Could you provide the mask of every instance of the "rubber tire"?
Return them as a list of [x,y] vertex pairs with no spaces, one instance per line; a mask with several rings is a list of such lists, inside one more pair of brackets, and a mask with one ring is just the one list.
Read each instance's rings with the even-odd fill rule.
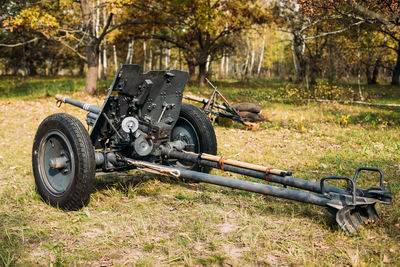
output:
[[[49,203],[53,206],[66,210],[77,210],[88,204],[90,199],[90,195],[93,189],[96,167],[94,155],[94,149],[87,131],[80,121],[76,118],[68,114],[62,113],[59,113],[48,116],[39,126],[34,139],[32,153],[32,164],[36,187],[36,190],[43,200]],[[65,191],[58,195],[53,194],[47,187],[42,179],[39,169],[39,145],[47,133],[57,130],[64,134],[71,146],[74,157],[75,175],[73,176],[69,186]]]
[[[206,115],[197,107],[191,104],[187,103],[182,103],[182,104],[178,120],[176,124],[177,125],[183,121],[186,121],[190,123],[197,135],[199,140],[199,151],[196,153],[206,153],[214,155],[218,154],[217,153],[217,140],[214,129],[210,121]],[[194,166],[188,169],[195,171],[200,171],[205,173],[209,173],[212,169],[211,167],[202,167],[198,165],[194,165]]]

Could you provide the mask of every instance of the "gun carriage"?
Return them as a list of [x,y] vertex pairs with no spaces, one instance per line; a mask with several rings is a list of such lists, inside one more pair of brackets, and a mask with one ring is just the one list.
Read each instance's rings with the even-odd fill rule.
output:
[[[293,177],[291,172],[229,159],[217,155],[217,141],[213,127],[205,114],[199,108],[187,103],[182,103],[183,91],[189,77],[187,73],[179,70],[142,72],[139,65],[123,65],[117,73],[101,108],[59,95],[55,96],[59,103],[68,103],[88,111],[86,121],[92,127],[89,133],[80,121],[72,116],[64,113],[51,114],[39,126],[34,140],[32,157],[33,171],[37,190],[41,197],[52,205],[68,210],[76,210],[88,204],[93,187],[96,171],[119,171],[138,168],[153,173],[223,186],[317,205],[325,207],[336,217],[336,221],[347,234],[355,234],[361,226],[378,218],[375,203],[391,204],[391,195],[384,186],[384,175],[380,169],[363,167],[356,170],[354,177],[332,176],[323,177],[319,183]],[[357,177],[361,171],[379,175],[379,186],[363,189],[356,186]],[[209,174],[212,168],[260,179],[264,181],[259,183]],[[348,184],[346,189],[326,185],[327,180],[344,180]],[[266,184],[265,181],[279,184],[285,187]]]

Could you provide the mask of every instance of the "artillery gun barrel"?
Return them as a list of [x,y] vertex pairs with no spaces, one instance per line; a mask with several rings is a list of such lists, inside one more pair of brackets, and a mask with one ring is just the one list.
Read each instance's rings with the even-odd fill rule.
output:
[[82,102],[79,101],[74,99],[57,94],[55,97],[57,101],[59,101],[63,103],[67,103],[85,110],[93,113],[97,115],[101,112],[101,108],[97,106]]

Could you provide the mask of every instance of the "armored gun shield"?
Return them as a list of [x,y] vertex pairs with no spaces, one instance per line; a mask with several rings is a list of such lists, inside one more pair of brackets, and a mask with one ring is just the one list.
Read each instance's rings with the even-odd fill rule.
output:
[[[153,147],[169,140],[171,131],[178,119],[182,103],[183,91],[189,77],[187,73],[179,70],[163,71],[150,71],[146,73],[141,73],[141,68],[137,65],[123,65],[116,76],[111,87],[108,95],[98,117],[90,134],[91,139],[96,148],[104,148],[105,142],[112,138],[111,142],[118,143],[129,140],[129,135],[134,133],[140,131],[138,135],[142,135],[141,143],[153,143],[149,146],[143,146],[137,145],[141,155],[148,154],[153,150],[139,148],[144,147]],[[151,141],[145,141],[142,139],[151,140],[145,136],[152,136]]]

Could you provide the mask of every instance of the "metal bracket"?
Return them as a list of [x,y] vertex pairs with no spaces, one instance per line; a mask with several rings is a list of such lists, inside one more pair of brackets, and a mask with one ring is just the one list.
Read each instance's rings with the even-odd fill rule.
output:
[[346,180],[349,188],[350,184],[351,184],[351,192],[353,205],[356,205],[356,190],[355,183],[351,178],[344,176],[326,176],[322,178],[320,182],[321,189],[321,193],[326,197],[330,199],[331,199],[331,197],[326,191],[325,193],[325,189],[324,185],[326,180]]
[[355,183],[357,179],[360,172],[363,171],[378,172],[380,174],[380,178],[379,183],[381,188],[384,188],[384,176],[383,171],[377,168],[367,167],[361,167],[356,170],[353,180],[354,182]]

